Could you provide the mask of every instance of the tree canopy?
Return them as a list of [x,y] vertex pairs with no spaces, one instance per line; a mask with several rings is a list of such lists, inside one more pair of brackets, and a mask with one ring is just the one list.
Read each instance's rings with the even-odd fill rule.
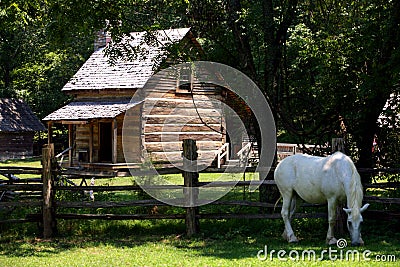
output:
[[400,54],[400,2],[392,0],[341,1],[333,0],[190,0],[63,0],[47,1],[9,0],[1,1],[0,18],[0,96],[17,96],[25,98],[33,107],[34,111],[42,117],[55,109],[67,99],[59,92],[63,85],[90,54],[94,33],[103,27],[111,32],[115,40],[132,31],[148,31],[165,28],[190,27],[197,35],[205,51],[205,59],[227,64],[242,71],[257,83],[264,93],[274,112],[279,132],[278,140],[302,143],[325,144],[333,137],[346,137],[360,166],[372,166],[372,144],[375,135],[382,132],[377,120],[391,94],[399,94]]

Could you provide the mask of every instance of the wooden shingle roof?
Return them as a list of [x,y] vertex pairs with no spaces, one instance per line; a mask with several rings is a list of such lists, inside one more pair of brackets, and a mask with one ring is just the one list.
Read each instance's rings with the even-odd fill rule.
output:
[[46,129],[45,127],[35,115],[29,107],[24,101],[17,99],[0,98],[0,132],[26,132],[45,131]]
[[180,29],[158,30],[152,34],[158,39],[149,45],[146,41],[146,32],[135,32],[131,33],[129,38],[123,40],[122,45],[128,45],[140,50],[140,56],[133,60],[128,60],[118,59],[112,64],[109,57],[105,53],[104,47],[96,50],[64,87],[62,91],[85,90],[118,89],[135,89],[142,88],[149,78],[153,75],[156,68],[166,56],[165,45],[181,41],[190,31],[189,27]]
[[125,100],[110,100],[92,101],[72,102],[50,114],[43,119],[45,121],[60,121],[65,120],[78,121],[94,119],[109,118],[114,118],[119,115],[123,113],[129,109],[141,103],[141,101],[134,102],[127,99]]

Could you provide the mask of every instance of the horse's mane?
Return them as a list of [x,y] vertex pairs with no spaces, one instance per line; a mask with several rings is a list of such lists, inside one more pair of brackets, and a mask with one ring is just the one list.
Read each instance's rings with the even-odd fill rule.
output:
[[350,197],[350,201],[347,203],[349,204],[351,209],[351,213],[353,218],[357,218],[359,215],[363,197],[363,190],[360,177],[354,164],[351,161],[352,170],[352,174],[350,184]]

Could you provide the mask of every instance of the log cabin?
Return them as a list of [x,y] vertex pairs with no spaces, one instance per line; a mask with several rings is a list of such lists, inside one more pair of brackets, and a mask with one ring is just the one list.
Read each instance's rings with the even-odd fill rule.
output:
[[[133,32],[128,39],[122,41],[122,45],[140,51],[140,55],[134,58],[110,58],[106,52],[111,38],[103,31],[95,43],[95,51],[63,88],[62,91],[73,97],[73,101],[45,117],[50,134],[54,124],[68,125],[69,155],[68,165],[95,169],[106,166],[112,168],[125,167],[129,165],[142,164],[146,158],[155,164],[166,164],[182,161],[182,139],[189,138],[197,140],[199,159],[209,162],[214,160],[218,149],[226,142],[225,123],[221,102],[224,97],[222,88],[209,84],[197,83],[191,78],[191,74],[181,70],[177,75],[165,75],[149,81],[153,74],[169,65],[179,63],[179,59],[170,55],[168,48],[172,45],[178,45],[181,50],[187,50],[194,54],[202,54],[201,47],[189,28],[154,31],[152,35],[154,42],[145,42],[148,32]],[[145,96],[135,97],[142,88],[146,88]]]
[[34,156],[33,155],[33,141],[35,133],[42,131],[46,131],[46,128],[40,121],[25,102],[19,99],[0,98],[0,160],[13,159],[20,159]]

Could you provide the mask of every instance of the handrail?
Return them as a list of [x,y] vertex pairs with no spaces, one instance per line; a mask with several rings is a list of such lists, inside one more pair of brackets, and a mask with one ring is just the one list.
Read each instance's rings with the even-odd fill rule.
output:
[[217,152],[218,156],[217,161],[217,167],[220,168],[221,168],[221,160],[225,157],[227,162],[228,159],[229,161],[229,143],[225,143],[219,148]]
[[71,147],[73,146],[69,147],[55,156],[57,158],[61,157],[62,156],[72,149],[74,147]]
[[250,142],[248,143],[241,149],[237,152],[237,156],[238,156],[240,157],[242,153],[243,155],[245,151],[251,147],[251,143]]
[[240,166],[244,166],[248,163],[247,162],[249,155],[250,151],[251,153],[251,148],[252,144],[253,143],[249,142],[237,152],[237,156],[239,157]]
[[72,146],[70,147],[69,147],[60,153],[55,156],[58,160],[59,157],[61,157],[60,161],[58,163],[59,167],[61,168],[63,164],[64,159],[64,155],[68,152],[73,149],[73,146]]

